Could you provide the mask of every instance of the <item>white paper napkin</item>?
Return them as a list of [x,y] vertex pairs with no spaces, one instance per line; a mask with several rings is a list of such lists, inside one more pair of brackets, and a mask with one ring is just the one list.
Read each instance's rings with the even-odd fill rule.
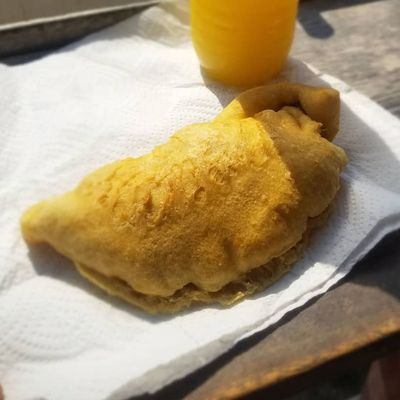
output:
[[171,317],[151,317],[106,295],[79,276],[69,261],[46,248],[27,248],[19,232],[19,218],[24,209],[34,202],[74,187],[84,175],[103,164],[123,157],[141,155],[167,139],[175,130],[189,123],[210,120],[232,99],[237,91],[219,86],[203,77],[188,38],[187,15],[184,8],[169,4],[162,7],[154,7],[118,25],[87,38],[33,63],[14,67],[0,67],[0,303],[0,381],[9,400],[42,398],[56,400],[124,399],[145,392],[151,392],[207,363],[242,339],[276,322],[286,313],[322,293],[347,274],[356,261],[365,254],[388,232],[400,227],[400,122],[373,102],[336,79],[319,73],[296,61],[290,62],[285,74],[288,79],[310,84],[335,86],[342,92],[341,130],[336,142],[345,148],[350,158],[334,213],[327,226],[321,230],[304,257],[283,279],[265,291],[229,309],[210,307]]

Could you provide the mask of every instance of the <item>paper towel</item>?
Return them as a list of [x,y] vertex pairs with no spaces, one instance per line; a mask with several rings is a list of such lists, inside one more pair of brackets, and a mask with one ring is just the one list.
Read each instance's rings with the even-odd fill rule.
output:
[[292,59],[284,74],[287,79],[310,84],[335,86],[342,92],[341,130],[335,142],[345,148],[350,159],[334,213],[300,262],[280,281],[268,289],[228,309],[211,306],[171,317],[151,317],[106,295],[79,276],[70,262],[45,247],[29,249],[22,240],[19,228],[19,215],[32,203],[74,187],[84,175],[103,164],[124,157],[141,155],[167,139],[175,130],[189,123],[210,120],[238,93],[207,80],[202,74],[188,38],[187,15],[182,7],[169,4],[162,7],[154,7],[122,23],[94,35],[30,64],[12,67],[0,66],[0,208],[0,381],[9,400],[42,398],[56,400],[124,399],[145,392],[151,392],[207,363],[242,339],[276,322],[286,313],[325,291],[349,272],[352,266],[388,232],[400,226],[400,124],[398,120],[371,101],[336,79],[322,74]]

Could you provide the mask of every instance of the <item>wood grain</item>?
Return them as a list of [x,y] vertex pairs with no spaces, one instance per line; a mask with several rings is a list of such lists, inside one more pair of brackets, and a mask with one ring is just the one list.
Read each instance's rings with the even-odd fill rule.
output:
[[[376,1],[372,2],[344,0],[319,0],[305,2],[300,6],[299,19],[295,39],[291,54],[313,65],[325,73],[333,75],[343,80],[373,99],[393,113],[400,117],[400,0],[392,0]],[[357,5],[348,7],[352,3]]]

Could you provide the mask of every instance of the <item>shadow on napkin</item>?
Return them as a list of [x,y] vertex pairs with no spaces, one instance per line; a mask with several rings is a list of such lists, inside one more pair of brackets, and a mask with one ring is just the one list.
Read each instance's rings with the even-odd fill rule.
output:
[[354,284],[374,288],[388,294],[394,298],[400,301],[400,281],[399,277],[400,271],[400,253],[398,243],[400,243],[400,229],[389,234],[359,262],[355,265],[353,269],[345,280],[351,280]]
[[106,302],[124,312],[129,314],[133,317],[140,318],[152,323],[160,323],[174,318],[176,315],[168,316],[160,315],[155,316],[148,314],[133,306],[113,296],[107,294],[102,290],[82,277],[76,269],[71,261],[57,252],[50,246],[46,244],[36,244],[33,246],[29,246],[29,251],[28,255],[37,274],[55,279],[60,280],[67,284],[78,288],[84,291],[89,295],[95,297],[101,301]]
[[350,173],[354,172],[353,177],[357,179],[364,179],[370,180],[371,184],[378,185],[388,191],[400,194],[400,182],[399,177],[400,165],[400,161],[384,141],[377,134],[379,130],[375,131],[360,118],[342,101],[341,106],[341,111],[343,123],[340,128],[340,132],[335,142],[340,146],[344,147],[349,158],[349,165],[347,169]]

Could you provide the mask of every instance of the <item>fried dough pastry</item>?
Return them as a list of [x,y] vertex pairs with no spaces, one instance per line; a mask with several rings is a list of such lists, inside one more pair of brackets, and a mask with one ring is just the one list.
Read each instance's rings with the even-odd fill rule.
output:
[[300,257],[313,229],[322,224],[339,188],[340,174],[347,161],[344,151],[330,142],[338,131],[339,95],[334,89],[309,87],[298,84],[278,83],[246,91],[230,103],[212,122],[193,124],[178,131],[166,142],[142,157],[124,159],[104,166],[85,177],[74,190],[35,205],[26,211],[21,221],[23,235],[28,243],[46,242],[73,261],[81,274],[103,289],[151,313],[172,313],[196,303],[217,302],[228,305],[269,285],[283,274]]

